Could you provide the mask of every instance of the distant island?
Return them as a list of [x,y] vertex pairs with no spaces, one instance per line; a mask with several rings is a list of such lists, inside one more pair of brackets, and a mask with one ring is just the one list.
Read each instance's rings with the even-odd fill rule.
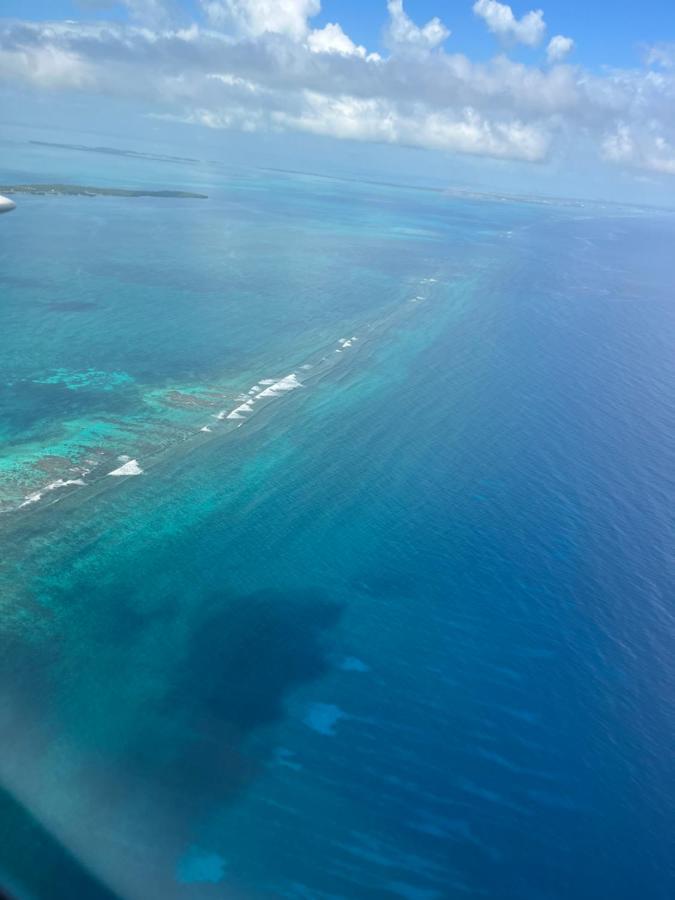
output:
[[142,152],[105,146],[93,146],[32,140],[28,143],[39,146],[87,152],[98,153],[144,159],[170,162],[193,163],[199,162],[194,158]]
[[169,190],[143,190],[85,186],[66,184],[53,184],[21,184],[0,186],[0,194],[8,195],[16,194],[80,196],[147,197],[162,198],[197,199],[208,199],[207,195],[192,192]]

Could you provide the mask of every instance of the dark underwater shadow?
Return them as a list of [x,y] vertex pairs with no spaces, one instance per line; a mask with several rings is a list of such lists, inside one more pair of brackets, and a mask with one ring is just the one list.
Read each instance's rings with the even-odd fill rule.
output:
[[[160,774],[156,769],[156,754],[152,754],[153,777],[160,776],[165,787],[172,787],[193,800],[203,795],[222,804],[230,801],[245,788],[267,758],[258,744],[254,753],[248,751],[249,738],[284,718],[286,700],[295,688],[322,677],[330,667],[330,653],[326,645],[327,633],[338,623],[342,608],[315,591],[287,592],[268,590],[242,596],[216,592],[203,601],[204,615],[194,629],[159,711],[160,721],[177,718],[185,729]],[[153,747],[152,735],[147,735],[139,749]]]
[[[53,625],[51,639],[40,647],[2,637],[0,643],[9,654],[0,667],[5,690],[10,686],[21,715],[16,718],[17,736],[26,747],[27,776],[35,758],[35,778],[59,778],[43,767],[40,754],[45,743],[67,744],[76,774],[68,784],[73,801],[69,822],[84,808],[93,816],[94,831],[111,836],[110,850],[88,839],[86,830],[79,829],[78,857],[99,872],[102,852],[119,868],[125,867],[125,843],[116,841],[141,814],[143,820],[132,843],[148,851],[147,877],[160,866],[167,880],[164,896],[173,896],[172,871],[200,824],[240,797],[269,763],[275,744],[273,726],[286,716],[286,701],[295,689],[322,676],[330,667],[331,650],[329,636],[341,617],[341,607],[313,590],[289,591],[267,590],[245,595],[222,590],[199,595],[158,598],[128,584],[121,597],[120,584],[85,595],[58,597],[59,608],[70,601],[66,615]],[[9,827],[12,841],[4,843],[16,865],[13,869],[0,847],[0,872],[4,868],[30,897],[110,899],[112,895],[96,883],[84,884],[90,876],[38,823],[0,793],[0,837]],[[128,698],[143,697],[146,681],[157,677],[156,669],[145,670],[143,657],[125,652],[132,646],[144,646],[159,644],[164,682],[149,704],[140,701],[136,716],[125,716]],[[31,858],[46,877],[64,885],[63,893],[46,890],[42,882],[32,891]],[[101,713],[110,726],[105,736],[99,730]],[[98,692],[103,680],[109,681],[112,691]],[[172,629],[177,620],[187,621],[187,628]]]
[[210,611],[194,632],[181,670],[179,682],[169,696],[173,703],[179,697],[194,698],[205,711],[229,723],[243,734],[282,717],[285,695],[295,686],[317,678],[327,670],[323,641],[324,633],[336,625],[342,612],[340,606],[326,599],[317,591],[287,592],[269,590],[243,596],[214,595],[209,602]]

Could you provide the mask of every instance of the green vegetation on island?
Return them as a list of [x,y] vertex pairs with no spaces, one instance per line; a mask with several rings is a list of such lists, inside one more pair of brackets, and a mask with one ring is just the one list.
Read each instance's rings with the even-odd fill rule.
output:
[[117,188],[84,186],[67,184],[37,184],[21,184],[0,186],[0,194],[8,195],[17,194],[79,196],[147,197],[162,198],[201,199],[208,199],[207,195],[192,192],[172,190],[121,189]]

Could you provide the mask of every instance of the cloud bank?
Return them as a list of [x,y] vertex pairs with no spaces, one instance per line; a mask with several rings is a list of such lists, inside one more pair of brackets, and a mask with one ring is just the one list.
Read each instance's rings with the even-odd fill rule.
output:
[[[571,38],[555,34],[545,46],[546,26],[541,9],[516,17],[508,5],[491,0],[477,0],[472,9],[497,39],[496,54],[489,62],[475,62],[459,50],[448,26],[436,17],[421,25],[408,16],[402,0],[390,0],[383,8],[385,55],[356,44],[337,21],[315,29],[311,20],[320,12],[320,0],[201,0],[196,21],[178,20],[171,5],[160,0],[123,0],[131,12],[130,23],[0,21],[0,77],[4,82],[43,91],[79,92],[129,100],[144,113],[217,129],[238,129],[249,132],[294,130],[348,140],[380,142],[535,163],[565,153],[581,141],[607,164],[675,176],[675,71],[671,44],[646,49],[643,64],[633,69],[591,71],[565,62],[575,43]],[[528,64],[510,58],[504,48],[524,44],[536,59]]]

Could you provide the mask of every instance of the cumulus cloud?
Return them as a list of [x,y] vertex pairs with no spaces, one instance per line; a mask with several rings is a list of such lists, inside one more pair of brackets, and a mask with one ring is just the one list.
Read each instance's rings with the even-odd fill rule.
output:
[[511,7],[496,0],[476,0],[473,6],[474,13],[484,20],[489,30],[503,40],[519,42],[529,46],[538,46],[543,39],[546,29],[542,9],[527,12],[518,20],[514,15]]
[[329,23],[322,29],[313,30],[306,39],[310,50],[316,53],[335,53],[345,56],[359,56],[363,58],[367,56],[365,47],[355,44],[344,32],[338,23]]
[[423,26],[417,26],[404,11],[403,0],[388,0],[387,6],[390,19],[385,35],[388,45],[393,48],[405,47],[429,50],[439,46],[449,37],[451,31],[435,16]]
[[614,131],[606,136],[602,145],[603,155],[610,161],[661,174],[675,175],[675,145],[658,132],[658,126],[654,123],[649,127],[638,131],[624,122],[620,122]]
[[204,11],[209,21],[216,27],[233,27],[238,33],[250,36],[257,36],[267,33],[283,34],[295,39],[304,37],[308,30],[308,19],[318,14],[320,10],[320,0],[201,0]]
[[572,38],[561,35],[555,35],[550,40],[547,46],[546,51],[547,59],[549,63],[558,62],[562,61],[570,52],[574,46],[574,42]]
[[286,113],[275,113],[275,122],[318,134],[341,138],[392,143],[503,158],[521,159],[531,161],[541,159],[547,150],[547,137],[535,128],[516,121],[491,122],[469,106],[456,114],[435,112],[422,108],[402,110],[389,100],[347,96],[335,97],[307,91],[301,114],[297,115]]
[[579,66],[557,64],[571,48],[571,41],[558,34],[547,46],[548,65],[524,64],[501,53],[488,62],[476,62],[442,45],[450,32],[437,18],[419,26],[409,19],[401,2],[389,1],[388,54],[382,57],[355,43],[338,22],[312,29],[311,18],[319,9],[318,0],[201,0],[202,17],[192,22],[154,27],[132,23],[0,21],[0,77],[6,85],[32,86],[36,90],[81,92],[127,100],[147,115],[218,129],[301,131],[342,139],[407,145],[479,156],[537,162],[581,142],[596,147],[598,156],[612,164],[675,175],[675,72],[666,65],[665,49],[644,68],[590,72]]
[[84,89],[95,85],[96,78],[95,71],[77,53],[61,47],[52,45],[44,46],[36,46],[28,44],[0,50],[0,80],[9,82],[15,80],[43,89],[51,90],[68,89]]

